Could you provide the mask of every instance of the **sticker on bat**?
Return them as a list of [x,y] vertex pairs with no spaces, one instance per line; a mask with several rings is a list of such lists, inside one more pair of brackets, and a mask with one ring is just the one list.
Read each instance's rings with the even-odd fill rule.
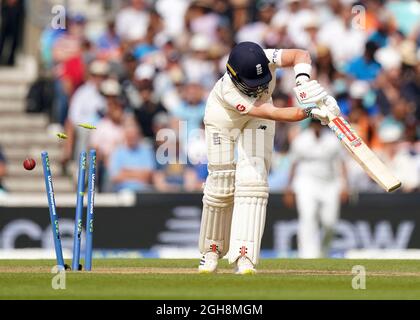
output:
[[340,141],[344,139],[345,137],[345,135],[339,131],[338,127],[335,125],[330,125],[330,128],[334,133]]
[[362,142],[361,138],[356,139],[355,141],[351,142],[351,145],[356,148],[360,146],[361,146]]
[[343,120],[342,119],[337,117],[337,118],[334,119],[333,122],[338,128],[341,133],[345,135],[345,137],[350,141],[348,142],[353,142],[357,140],[358,139],[351,129],[347,121]]

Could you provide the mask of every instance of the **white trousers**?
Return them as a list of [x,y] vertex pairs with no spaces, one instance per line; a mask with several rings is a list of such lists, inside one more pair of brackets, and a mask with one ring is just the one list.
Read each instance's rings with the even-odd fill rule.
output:
[[333,182],[327,183],[320,181],[314,181],[311,179],[302,179],[295,185],[295,189],[299,223],[298,224],[298,254],[300,258],[320,258],[325,257],[328,252],[331,241],[333,236],[334,228],[339,216],[340,202],[340,182]]

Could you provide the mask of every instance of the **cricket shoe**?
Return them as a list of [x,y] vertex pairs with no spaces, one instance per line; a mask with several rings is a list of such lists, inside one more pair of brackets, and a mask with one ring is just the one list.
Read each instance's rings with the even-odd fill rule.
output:
[[207,252],[207,253],[203,255],[202,260],[201,258],[199,268],[199,273],[205,274],[212,273],[216,273],[218,264],[219,255],[215,252]]
[[251,275],[256,274],[257,271],[256,270],[254,264],[245,256],[241,256],[236,262],[236,274],[245,275]]

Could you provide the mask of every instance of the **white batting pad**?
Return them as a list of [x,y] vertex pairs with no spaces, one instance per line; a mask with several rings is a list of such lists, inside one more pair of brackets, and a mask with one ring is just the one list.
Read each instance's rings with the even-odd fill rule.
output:
[[232,223],[231,239],[229,255],[229,263],[233,263],[241,256],[246,256],[256,265],[258,261],[260,251],[261,241],[264,229],[266,214],[266,208],[269,194],[266,169],[264,159],[255,157],[242,160],[238,162],[236,174],[237,174],[236,181],[235,199]]
[[228,252],[229,248],[230,232],[233,207],[235,172],[234,170],[216,170],[210,172],[205,185],[203,201],[203,208],[199,244],[200,252],[203,254],[210,251],[217,251],[222,258]]

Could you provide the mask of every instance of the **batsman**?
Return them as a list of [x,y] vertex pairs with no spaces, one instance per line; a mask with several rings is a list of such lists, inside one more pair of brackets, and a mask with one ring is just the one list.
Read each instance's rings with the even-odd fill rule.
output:
[[[203,200],[203,208],[199,244],[200,251],[203,255],[199,267],[199,273],[212,273],[217,271],[218,260],[228,254],[229,263],[235,265],[235,273],[240,274],[255,274],[258,262],[262,236],[264,230],[269,189],[267,179],[270,168],[275,130],[275,121],[297,122],[309,117],[320,120],[323,125],[328,123],[327,112],[339,115],[340,111],[333,97],[326,99],[328,94],[318,82],[311,79],[311,59],[308,52],[300,49],[264,49],[254,42],[243,42],[236,45],[230,53],[227,64],[227,71],[215,85],[208,98],[204,120],[206,137],[209,174],[205,184]],[[301,107],[278,108],[273,105],[272,95],[276,82],[275,76],[276,68],[294,67],[296,79],[295,95]]]

